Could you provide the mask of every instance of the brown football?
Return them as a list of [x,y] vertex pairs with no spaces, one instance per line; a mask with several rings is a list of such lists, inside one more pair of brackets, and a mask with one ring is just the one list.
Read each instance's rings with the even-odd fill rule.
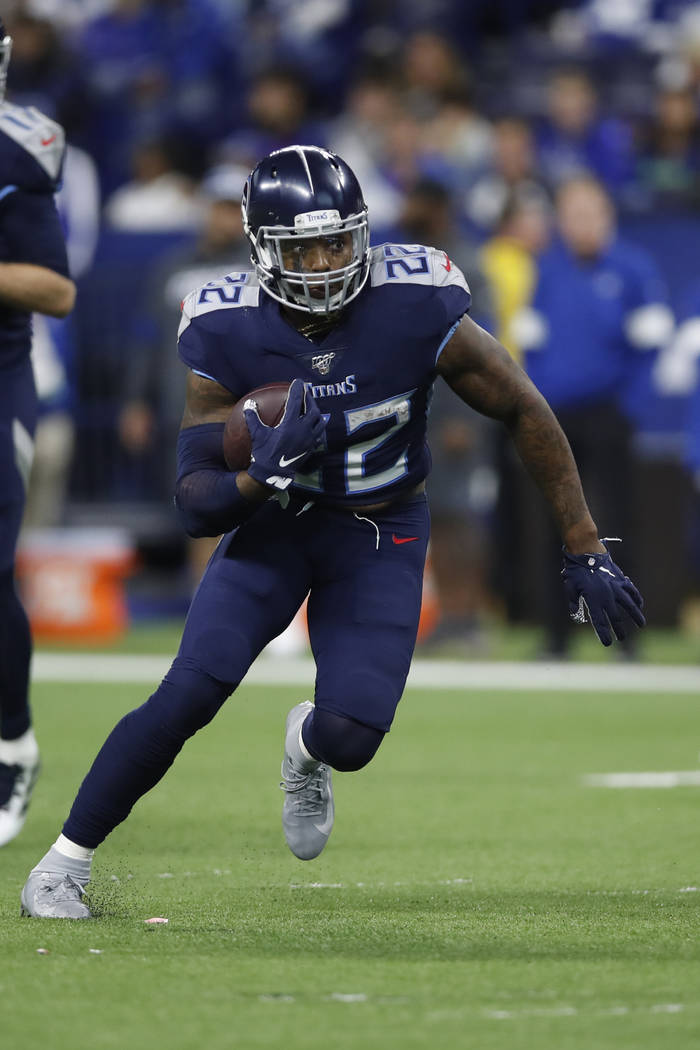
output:
[[233,471],[244,470],[249,466],[251,457],[251,439],[244,413],[244,406],[247,400],[252,399],[256,402],[258,413],[263,423],[269,426],[274,426],[279,422],[283,415],[290,384],[283,382],[276,382],[259,387],[240,398],[233,407],[224,428],[223,441],[224,456],[229,469]]

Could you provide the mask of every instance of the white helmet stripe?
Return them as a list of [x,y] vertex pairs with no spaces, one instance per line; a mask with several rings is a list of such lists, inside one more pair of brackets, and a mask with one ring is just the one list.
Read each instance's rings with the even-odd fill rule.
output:
[[294,148],[301,159],[304,167],[311,191],[313,193],[315,192],[312,178],[307,159],[304,150],[298,146]]

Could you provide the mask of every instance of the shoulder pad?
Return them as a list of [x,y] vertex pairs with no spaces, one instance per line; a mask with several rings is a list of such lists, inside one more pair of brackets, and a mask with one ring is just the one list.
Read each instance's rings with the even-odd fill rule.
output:
[[407,284],[440,287],[455,285],[469,292],[468,284],[462,272],[449,258],[445,252],[437,248],[414,244],[414,245],[388,243],[372,248],[370,279],[372,287],[396,284]]
[[181,319],[178,337],[194,318],[215,311],[240,307],[255,307],[259,306],[260,287],[254,271],[232,272],[191,291],[183,301]]
[[62,127],[33,107],[21,107],[6,103],[0,106],[0,132],[15,144],[13,150],[8,143],[1,151],[6,154],[0,164],[0,177],[3,181],[15,183],[19,188],[32,192],[54,192],[59,188],[65,152],[65,134]]

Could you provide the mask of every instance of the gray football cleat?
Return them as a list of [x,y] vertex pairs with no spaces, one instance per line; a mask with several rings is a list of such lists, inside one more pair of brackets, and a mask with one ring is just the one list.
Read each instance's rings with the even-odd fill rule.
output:
[[301,770],[294,763],[292,755],[298,752],[298,739],[301,725],[314,706],[306,700],[292,708],[286,719],[285,753],[282,765],[282,781],[280,786],[285,793],[282,817],[282,823],[286,842],[293,854],[301,860],[311,860],[319,855],[328,841],[334,822],[334,807],[330,767],[322,763],[309,772]]
[[14,761],[0,761],[0,847],[4,846],[16,837],[24,825],[28,808],[33,790],[40,771],[39,753],[32,735],[33,746]]
[[67,919],[91,919],[91,912],[83,900],[85,885],[74,876],[65,872],[53,872],[34,870],[30,874],[22,890],[21,897],[21,915],[42,918]]

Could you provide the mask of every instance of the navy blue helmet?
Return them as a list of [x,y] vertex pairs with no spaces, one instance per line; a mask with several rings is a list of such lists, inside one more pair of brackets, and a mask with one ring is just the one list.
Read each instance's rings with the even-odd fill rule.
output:
[[10,59],[12,44],[12,38],[6,34],[3,21],[0,18],[0,102],[2,102],[5,94],[7,75],[7,71]]
[[[261,285],[271,297],[291,308],[311,313],[326,313],[340,309],[358,295],[367,280],[370,255],[367,209],[358,181],[349,166],[337,155],[320,147],[296,145],[273,152],[259,163],[248,178],[244,189],[242,205],[244,228],[252,247],[251,258]],[[305,273],[298,269],[285,268],[282,250],[289,251],[291,241],[349,234],[352,242],[352,258],[348,264],[324,273]]]

